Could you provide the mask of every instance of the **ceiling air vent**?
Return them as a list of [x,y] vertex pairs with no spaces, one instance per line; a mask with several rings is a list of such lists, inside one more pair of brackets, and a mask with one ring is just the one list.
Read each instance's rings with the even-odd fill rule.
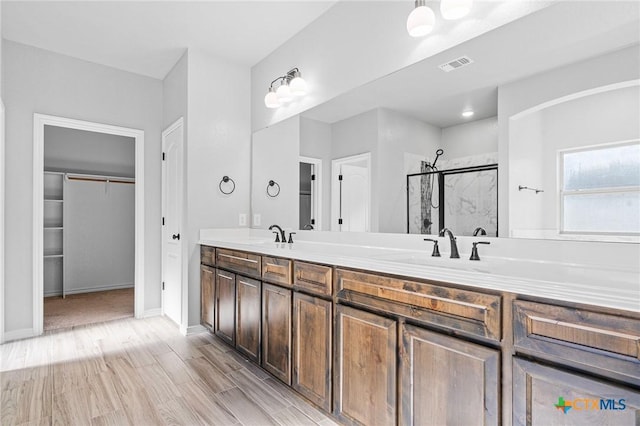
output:
[[468,65],[474,62],[472,59],[467,56],[463,56],[456,59],[446,63],[439,66],[440,69],[446,72],[450,72],[451,71]]

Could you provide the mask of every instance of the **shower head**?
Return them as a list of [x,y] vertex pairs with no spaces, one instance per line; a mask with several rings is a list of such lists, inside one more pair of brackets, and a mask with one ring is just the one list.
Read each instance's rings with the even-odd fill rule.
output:
[[432,167],[435,167],[436,164],[438,159],[442,154],[443,156],[444,151],[442,149],[438,149],[436,152],[436,156],[432,164]]

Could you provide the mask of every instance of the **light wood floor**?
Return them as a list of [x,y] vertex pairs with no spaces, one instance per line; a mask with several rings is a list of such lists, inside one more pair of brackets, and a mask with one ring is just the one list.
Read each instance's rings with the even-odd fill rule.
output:
[[331,420],[288,388],[245,359],[208,332],[186,337],[180,335],[175,324],[162,316],[142,320],[128,319],[108,322],[0,345],[0,416],[2,425],[63,425],[185,425],[214,424],[271,425],[334,424]]
[[85,325],[126,318],[134,316],[134,288],[112,290],[69,295],[64,298],[60,296],[44,298],[44,331],[70,328],[81,325]]

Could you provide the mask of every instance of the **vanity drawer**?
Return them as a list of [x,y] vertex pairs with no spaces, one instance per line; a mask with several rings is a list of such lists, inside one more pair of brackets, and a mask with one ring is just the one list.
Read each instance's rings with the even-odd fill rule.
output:
[[258,278],[261,278],[261,256],[254,254],[226,249],[220,249],[216,249],[216,261],[218,267],[226,269],[246,275]]
[[215,266],[215,248],[213,247],[201,245],[201,264],[209,266]]
[[267,256],[262,256],[262,276],[263,280],[291,287],[292,283],[292,261],[287,259]]
[[640,385],[640,319],[573,308],[518,300],[514,302],[514,345],[517,350],[531,353],[538,357],[562,362],[573,367],[585,369],[591,372],[598,369],[601,373]]
[[316,294],[328,296],[332,296],[332,268],[327,266],[295,261],[294,264],[294,279],[293,283],[295,288],[307,291]]
[[426,283],[341,269],[336,270],[336,288],[338,297],[343,300],[413,319],[423,323],[479,336],[496,341],[501,340],[501,296],[447,287]]

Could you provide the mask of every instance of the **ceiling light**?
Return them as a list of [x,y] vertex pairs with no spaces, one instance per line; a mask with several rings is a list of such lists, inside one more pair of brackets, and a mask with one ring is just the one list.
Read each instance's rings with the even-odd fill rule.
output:
[[[298,68],[293,68],[283,76],[278,77],[271,82],[268,92],[264,97],[265,105],[269,108],[277,108],[282,105],[292,101],[296,97],[304,97],[307,93],[307,85]],[[276,89],[273,85],[279,81],[279,85]]]
[[474,111],[470,110],[465,110],[467,111],[462,112],[462,117],[467,118],[469,118],[473,116],[474,115]]
[[467,15],[470,11],[472,6],[473,0],[441,0],[440,10],[443,18],[449,20],[454,20],[459,19]]
[[281,105],[279,101],[275,91],[274,91],[273,87],[270,87],[268,92],[265,96],[264,100],[265,104],[268,108],[277,108]]
[[425,0],[416,0],[414,9],[408,16],[406,25],[409,35],[413,37],[421,37],[427,35],[432,31],[435,24],[435,15],[432,9],[426,6]]

